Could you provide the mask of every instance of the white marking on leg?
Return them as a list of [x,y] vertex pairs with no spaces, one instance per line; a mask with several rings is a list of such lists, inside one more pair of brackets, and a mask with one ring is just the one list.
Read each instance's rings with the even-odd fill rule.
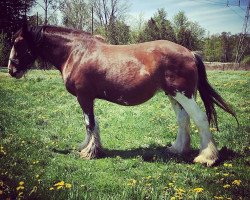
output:
[[[81,150],[80,155],[83,158],[90,159],[102,156],[103,154],[102,146],[101,143],[100,139],[98,122],[96,120],[95,122],[95,126],[93,130],[91,132],[89,129],[89,141],[85,148]],[[85,118],[86,124],[89,123],[89,119],[85,114]]]
[[84,117],[86,126],[89,126],[90,124],[89,116],[86,114],[84,114]]
[[194,161],[196,162],[205,163],[209,166],[211,166],[218,158],[218,152],[215,145],[213,140],[212,135],[209,129],[209,125],[206,114],[200,110],[200,109],[195,101],[193,97],[191,99],[187,98],[183,93],[177,92],[175,97],[173,98],[175,99],[181,104],[190,116],[193,119],[199,130],[200,135],[201,139],[201,143],[200,152],[199,156],[196,157]]
[[170,101],[175,112],[177,118],[178,128],[178,132],[176,140],[169,149],[171,151],[175,153],[184,153],[189,151],[190,147],[190,136],[189,132],[190,132],[189,127],[190,123],[190,119],[187,113],[178,103],[178,102],[171,97],[169,97]]

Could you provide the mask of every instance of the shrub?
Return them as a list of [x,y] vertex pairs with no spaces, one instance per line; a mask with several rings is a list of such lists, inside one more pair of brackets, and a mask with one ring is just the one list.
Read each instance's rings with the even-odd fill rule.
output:
[[247,65],[245,66],[250,66],[250,55],[248,55],[244,57],[242,61],[242,64]]
[[8,60],[10,48],[9,42],[8,44],[7,40],[7,36],[6,34],[2,32],[1,34],[0,32],[0,67],[3,66],[7,66]]

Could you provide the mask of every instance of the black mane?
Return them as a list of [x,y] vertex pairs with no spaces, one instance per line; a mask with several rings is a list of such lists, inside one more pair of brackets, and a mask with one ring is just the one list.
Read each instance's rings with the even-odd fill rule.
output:
[[27,35],[27,37],[28,35],[27,40],[30,41],[31,45],[35,47],[38,46],[39,46],[40,42],[41,43],[43,36],[43,34],[44,26],[38,26],[32,27],[34,26],[29,26],[28,28]]

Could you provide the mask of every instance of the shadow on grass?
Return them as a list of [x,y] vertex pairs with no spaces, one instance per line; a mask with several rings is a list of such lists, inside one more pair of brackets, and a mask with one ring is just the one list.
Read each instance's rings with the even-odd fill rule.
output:
[[149,147],[140,147],[135,149],[123,150],[113,150],[105,149],[106,157],[112,158],[115,157],[120,157],[126,159],[140,157],[146,162],[157,162],[155,161],[167,162],[171,160],[175,160],[176,162],[187,163],[192,163],[193,159],[200,152],[197,150],[191,150],[188,154],[182,155],[172,153],[169,151],[167,146],[153,146]]
[[[189,164],[193,163],[194,158],[199,154],[199,150],[198,149],[192,150],[188,153],[181,155],[172,153],[169,151],[167,146],[152,146],[148,147],[141,147],[133,149],[123,150],[108,149],[104,149],[105,154],[104,157],[107,158],[111,158],[120,157],[124,159],[128,159],[133,158],[140,157],[146,162],[163,162],[167,163],[168,161],[173,160],[178,163],[185,163]],[[219,160],[216,162],[215,166],[221,165],[221,164],[242,156],[234,151],[225,147],[223,147],[219,152]],[[71,149],[57,149],[53,148],[52,150],[54,153],[63,154],[75,154],[77,150]]]
[[[106,157],[110,157],[110,158],[119,156],[120,157],[125,159],[138,157],[142,157],[143,160],[147,162],[153,162],[158,161],[167,162],[171,160],[174,160],[179,163],[185,163],[189,164],[193,163],[194,158],[199,154],[199,150],[192,150],[188,153],[182,155],[176,154],[171,153],[168,149],[167,146],[161,147],[163,146],[158,146],[156,147],[150,147],[144,148],[142,147],[134,149],[126,150],[113,150],[105,149]],[[232,150],[227,148],[228,147],[223,147],[219,152],[219,159],[216,163],[215,166],[220,165],[225,162],[232,160],[236,158],[241,157],[241,155]]]

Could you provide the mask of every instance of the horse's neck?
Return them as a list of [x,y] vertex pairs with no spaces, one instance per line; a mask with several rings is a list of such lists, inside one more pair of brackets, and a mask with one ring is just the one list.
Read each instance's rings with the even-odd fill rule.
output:
[[67,38],[59,37],[55,37],[47,35],[45,35],[42,44],[39,48],[40,56],[43,60],[45,60],[49,62],[53,65],[59,70],[61,71],[61,68],[66,61],[68,57],[71,50],[71,45],[68,45],[72,42]]

